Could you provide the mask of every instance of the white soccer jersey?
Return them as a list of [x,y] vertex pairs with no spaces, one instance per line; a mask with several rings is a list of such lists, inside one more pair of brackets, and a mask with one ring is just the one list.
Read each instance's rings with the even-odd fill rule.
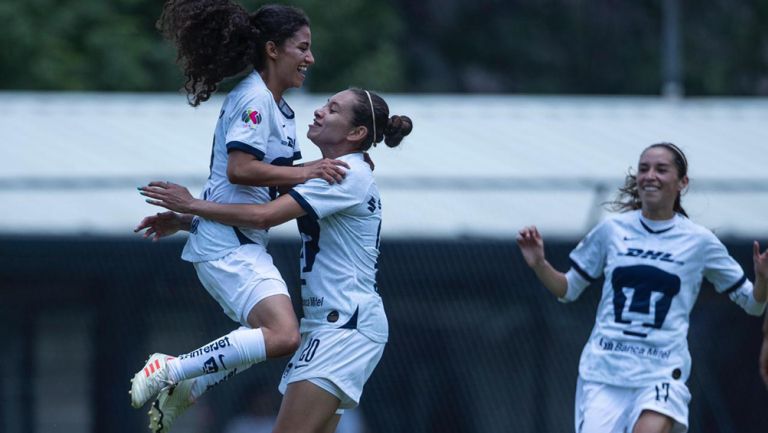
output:
[[[248,203],[261,204],[276,198],[276,188],[236,185],[229,182],[227,171],[228,152],[234,150],[246,152],[266,163],[284,166],[293,165],[293,161],[302,157],[297,143],[294,113],[284,100],[276,103],[273,96],[258,73],[254,71],[239,83],[228,95],[224,102],[215,131],[211,156],[209,178],[201,195],[202,199],[219,203]],[[266,247],[268,238],[266,230],[230,226],[195,216],[189,237],[182,254],[184,260],[195,262],[212,260],[222,257],[242,244],[259,243]]]
[[377,293],[376,278],[381,220],[381,199],[371,171],[361,153],[353,153],[337,158],[351,165],[342,183],[330,185],[325,180],[313,179],[296,187],[288,193],[308,212],[297,221],[303,240],[301,267],[302,299],[304,316],[301,320],[301,333],[321,328],[346,328],[357,329],[375,342],[386,343],[388,336],[388,326],[381,298]]
[[703,278],[711,282],[719,293],[726,294],[750,314],[761,315],[766,305],[756,303],[752,295],[753,287],[740,266],[713,233],[678,214],[671,220],[662,222],[643,219],[639,210],[614,215],[596,226],[581,242],[570,255],[572,267],[567,274],[568,290],[563,300],[568,301],[576,299],[588,284],[604,274],[605,279],[595,325],[581,356],[579,375],[588,380],[622,386],[642,386],[661,381],[679,380],[685,382],[689,377],[691,362],[687,341],[690,312],[697,298]]

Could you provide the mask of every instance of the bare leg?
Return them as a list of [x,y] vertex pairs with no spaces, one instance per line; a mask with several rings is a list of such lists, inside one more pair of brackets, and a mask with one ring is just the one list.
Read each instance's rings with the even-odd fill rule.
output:
[[268,358],[273,358],[291,355],[297,350],[300,342],[297,319],[290,298],[284,295],[274,295],[265,298],[252,308],[247,317],[248,324],[253,328],[261,328],[264,338]]
[[641,414],[633,429],[633,433],[670,433],[674,422],[670,417],[654,411],[648,410],[644,410]]
[[330,419],[326,425],[321,431],[321,433],[334,433],[336,430],[340,421],[342,415],[334,414],[334,416]]
[[333,433],[341,417],[335,413],[339,406],[340,400],[326,391],[308,381],[305,380],[289,384],[284,395],[273,433]]
[[[300,342],[297,320],[290,299],[285,295],[274,295],[263,299],[255,306],[250,311],[247,318],[249,326],[254,329],[261,328],[263,334],[267,358],[281,357],[294,353]],[[252,365],[241,365],[233,371],[222,371],[197,378],[197,382],[192,389],[192,398],[196,399],[209,389],[229,379],[235,374],[242,372]]]

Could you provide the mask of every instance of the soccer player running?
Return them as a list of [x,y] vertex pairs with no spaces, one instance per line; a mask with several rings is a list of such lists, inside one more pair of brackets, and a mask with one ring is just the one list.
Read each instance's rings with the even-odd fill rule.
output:
[[317,109],[307,136],[321,151],[324,158],[338,158],[350,165],[343,183],[329,183],[321,179],[313,179],[295,187],[275,201],[257,205],[222,204],[193,198],[183,186],[154,181],[140,190],[150,203],[184,214],[193,214],[234,226],[250,226],[264,229],[297,218],[303,241],[301,268],[303,316],[301,323],[301,345],[286,367],[280,386],[284,396],[274,431],[278,433],[329,433],[334,431],[344,409],[353,408],[359,403],[364,384],[381,358],[388,335],[388,324],[381,298],[377,293],[376,277],[381,225],[382,202],[370,167],[364,160],[363,152],[382,140],[390,147],[396,147],[412,129],[412,121],[406,116],[389,116],[389,109],[385,101],[374,93],[354,88],[333,95],[322,108]]
[[[293,161],[302,157],[296,138],[294,113],[282,97],[285,90],[302,86],[307,69],[313,64],[309,19],[301,10],[285,5],[266,5],[251,14],[230,0],[169,0],[165,4],[157,27],[175,44],[186,79],[185,86],[190,104],[196,106],[208,99],[222,80],[253,68],[225,98],[215,130],[210,161],[210,175],[202,193],[203,199],[223,203],[265,203],[275,198],[277,187],[291,186],[316,177],[333,184],[342,180],[346,162],[323,160],[293,168]],[[167,212],[145,218],[135,230],[147,229],[144,236],[156,239],[182,229],[191,232],[181,257],[193,263],[202,284],[230,318],[243,326],[193,351],[175,358],[161,353],[153,354],[131,381],[131,404],[137,408],[158,396],[150,411],[150,428],[154,431],[167,431],[177,415],[208,389],[255,363],[292,354],[300,342],[298,324],[286,286],[266,249],[268,238],[266,230],[236,225],[226,225],[212,220]]]
[[575,403],[575,426],[578,433],[611,433],[615,432],[654,433],[687,431],[690,394],[686,382],[690,374],[691,360],[687,345],[689,314],[698,295],[703,277],[711,282],[717,292],[726,294],[749,314],[758,316],[764,311],[768,287],[768,252],[760,253],[758,242],[754,243],[755,285],[747,279],[742,269],[712,232],[690,221],[680,202],[681,193],[688,185],[688,162],[682,151],[672,143],[658,143],[647,148],[641,153],[636,175],[628,174],[626,182],[614,204],[614,210],[622,210],[597,225],[570,254],[571,269],[565,274],[554,269],[546,260],[542,238],[534,225],[520,230],[517,241],[525,260],[541,281],[562,302],[574,301],[591,282],[603,275],[605,279],[594,328],[581,356]]

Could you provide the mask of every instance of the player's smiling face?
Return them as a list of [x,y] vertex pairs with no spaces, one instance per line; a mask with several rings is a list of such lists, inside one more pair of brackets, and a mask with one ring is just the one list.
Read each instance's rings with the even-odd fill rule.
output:
[[314,143],[319,146],[331,146],[345,141],[354,128],[352,124],[353,113],[352,110],[355,100],[355,96],[352,91],[346,90],[336,94],[330,98],[324,106],[315,110],[314,115],[314,121],[309,126],[307,137]]
[[314,58],[311,51],[311,32],[309,27],[303,26],[290,38],[285,41],[279,49],[280,54],[277,63],[278,76],[284,77],[285,83],[285,88],[289,88],[293,87],[297,88],[301,87],[306,77],[307,70],[314,62]]
[[678,195],[687,185],[688,181],[687,176],[680,178],[679,172],[674,160],[675,156],[672,151],[664,147],[659,146],[650,148],[644,151],[639,161],[637,175],[637,185],[644,215],[650,217],[657,216],[665,219],[673,216],[674,203]]

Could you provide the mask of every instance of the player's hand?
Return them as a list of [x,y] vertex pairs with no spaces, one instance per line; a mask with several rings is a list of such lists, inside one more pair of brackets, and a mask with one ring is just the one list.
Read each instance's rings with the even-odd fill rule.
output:
[[345,168],[348,169],[350,168],[346,162],[334,159],[325,158],[304,166],[305,174],[305,179],[307,180],[315,178],[319,178],[324,180],[330,184],[339,183],[342,181],[345,176],[346,172]]
[[542,237],[535,226],[529,226],[520,230],[516,239],[517,243],[526,262],[532,268],[546,261],[545,260],[544,245]]
[[142,235],[143,238],[151,238],[154,242],[163,237],[166,237],[174,234],[185,227],[185,222],[182,217],[174,212],[168,211],[144,217],[134,230],[135,234],[146,229]]
[[152,181],[147,186],[139,187],[140,194],[148,198],[145,202],[158,206],[180,213],[192,213],[191,209],[192,205],[196,200],[186,187],[166,181]]
[[760,251],[760,246],[758,241],[754,241],[753,246],[753,258],[755,275],[765,280],[768,280],[768,249],[761,254]]

